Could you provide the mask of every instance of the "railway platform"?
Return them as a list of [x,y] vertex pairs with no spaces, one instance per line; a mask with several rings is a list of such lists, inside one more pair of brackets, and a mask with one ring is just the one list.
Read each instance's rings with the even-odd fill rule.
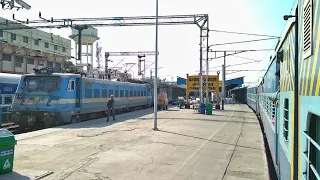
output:
[[117,116],[117,121],[106,122],[106,119],[99,119],[17,135],[16,134],[17,144],[15,151],[14,172],[0,177],[1,180],[25,179],[58,180],[87,180],[91,179],[102,180],[123,180],[127,179],[134,180],[173,180],[192,179],[196,180],[217,179],[236,180],[255,179],[260,180],[269,179],[268,168],[263,138],[258,120],[254,114],[246,105],[237,104],[235,105],[226,105],[225,110],[214,110],[212,115],[195,114],[192,109],[181,109],[172,107],[165,111],[158,111],[158,131],[153,131],[153,109],[142,110],[128,113]]

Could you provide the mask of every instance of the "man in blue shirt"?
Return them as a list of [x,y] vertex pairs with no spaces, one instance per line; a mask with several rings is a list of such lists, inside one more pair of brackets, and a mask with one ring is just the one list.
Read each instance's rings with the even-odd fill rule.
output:
[[109,117],[112,112],[114,122],[116,119],[115,120],[114,105],[114,100],[113,95],[111,95],[109,100],[108,101],[107,105],[108,109],[107,119],[107,123],[109,121]]

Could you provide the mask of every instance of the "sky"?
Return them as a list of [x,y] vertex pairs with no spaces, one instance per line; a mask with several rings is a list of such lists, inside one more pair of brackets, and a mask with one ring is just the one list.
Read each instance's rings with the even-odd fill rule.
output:
[[[293,6],[296,0],[159,0],[159,15],[172,15],[205,14],[209,14],[209,30],[216,30],[270,35],[275,36],[283,36],[289,23],[283,20],[283,15],[291,14]],[[65,0],[24,0],[33,7],[29,10],[10,11],[8,10],[1,12],[1,16],[5,18],[12,19],[13,12],[17,19],[25,20],[27,18],[34,20],[38,19],[38,12],[42,11],[42,16],[47,18],[108,17],[135,16],[155,16],[155,0]],[[195,25],[175,25],[173,26],[159,26],[159,46],[158,67],[162,67],[158,70],[158,75],[161,79],[165,78],[170,81],[175,80],[177,76],[186,77],[186,74],[195,75],[199,73],[200,64],[199,55],[199,43],[200,29]],[[98,28],[98,34],[102,48],[103,56],[106,51],[112,52],[131,51],[155,51],[155,26],[141,26],[139,27],[102,27]],[[245,84],[250,85],[255,85],[264,74],[267,69],[271,55],[274,55],[274,51],[263,51],[259,52],[248,52],[231,56],[227,56],[226,60],[227,68],[226,80],[238,77],[245,77]],[[217,32],[212,31],[209,35],[209,45],[240,41],[245,41],[259,39],[265,39],[269,37],[251,36]],[[273,39],[259,42],[228,45],[212,46],[212,50],[274,49],[278,39]],[[126,58],[119,66],[123,66],[124,63],[138,63],[137,57],[109,57],[114,62],[110,62],[109,67],[115,66],[121,59]],[[214,75],[221,70],[223,59],[213,59],[209,62],[210,74]],[[45,31],[54,33],[66,38],[71,34],[71,29],[67,28],[65,29],[44,29]],[[156,60],[154,56],[146,56],[147,66]],[[257,59],[259,62],[252,63],[235,66],[230,65],[251,62]],[[134,65],[134,77],[137,77],[138,67]],[[249,70],[235,73],[229,70]],[[208,58],[214,58],[216,54],[210,53]],[[74,42],[72,42],[72,55],[74,55]],[[150,70],[148,68],[146,76],[150,76]],[[224,55],[219,52],[216,56]],[[150,68],[154,68],[153,64]]]

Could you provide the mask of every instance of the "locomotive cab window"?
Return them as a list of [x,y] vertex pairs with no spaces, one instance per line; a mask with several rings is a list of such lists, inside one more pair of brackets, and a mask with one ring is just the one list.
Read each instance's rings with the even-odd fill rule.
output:
[[75,89],[75,81],[74,80],[70,80],[68,84],[68,91],[74,91]]

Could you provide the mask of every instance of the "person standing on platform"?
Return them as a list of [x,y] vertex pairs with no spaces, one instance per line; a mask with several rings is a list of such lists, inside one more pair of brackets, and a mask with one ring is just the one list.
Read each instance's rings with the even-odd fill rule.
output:
[[235,94],[232,94],[232,102],[234,106],[235,98]]
[[107,105],[108,109],[107,118],[107,123],[109,120],[109,118],[112,112],[113,119],[115,122],[116,118],[115,120],[114,105],[114,98],[113,97],[115,96],[111,95],[109,100],[108,101]]

